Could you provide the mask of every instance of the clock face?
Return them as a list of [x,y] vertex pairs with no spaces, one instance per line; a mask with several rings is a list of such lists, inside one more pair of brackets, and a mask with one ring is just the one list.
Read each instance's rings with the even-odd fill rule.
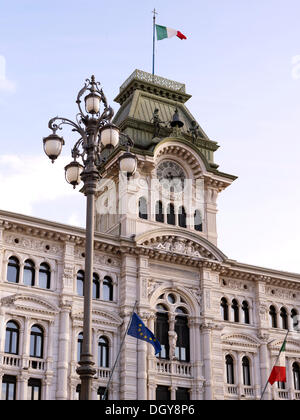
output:
[[183,191],[184,186],[185,174],[182,168],[176,163],[172,161],[163,161],[158,165],[157,170],[157,177],[159,181],[163,188],[171,192],[179,192]]

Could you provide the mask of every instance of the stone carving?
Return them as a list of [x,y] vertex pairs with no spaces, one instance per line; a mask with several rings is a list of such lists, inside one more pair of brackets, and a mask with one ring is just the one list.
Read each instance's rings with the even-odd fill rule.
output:
[[147,292],[148,298],[152,295],[155,290],[160,286],[160,283],[157,282],[150,278],[149,280],[148,278]]
[[[193,257],[200,258],[208,258],[216,261],[216,257],[208,250],[202,246],[192,241],[185,239],[177,237],[170,237],[168,238],[159,240],[151,244],[152,248],[168,252],[172,252]],[[149,245],[148,241],[142,245]]]
[[272,296],[278,297],[282,299],[286,299],[293,300],[297,299],[298,294],[294,292],[296,291],[284,290],[286,289],[275,288],[272,286],[266,286],[265,293]]
[[189,130],[188,131],[189,134],[191,134],[193,141],[194,144],[198,138],[202,136],[199,125],[197,125],[196,121],[191,121],[191,126]]
[[153,138],[159,137],[160,132],[161,128],[161,123],[163,123],[164,122],[160,120],[159,115],[159,110],[160,109],[156,108],[153,113],[153,115],[150,121],[151,122],[153,123],[154,129]]
[[[47,252],[47,254],[51,254],[59,256],[63,256],[63,247],[58,245],[55,243],[45,240],[40,240],[35,238],[31,238],[23,237],[16,233],[17,234],[11,234],[6,236],[6,243],[15,247],[25,248],[27,250],[40,251]],[[17,240],[19,242],[16,242],[16,238]]]
[[176,357],[175,353],[176,353],[177,334],[175,331],[174,331],[172,330],[168,332],[169,338],[169,355],[171,360],[174,360]]

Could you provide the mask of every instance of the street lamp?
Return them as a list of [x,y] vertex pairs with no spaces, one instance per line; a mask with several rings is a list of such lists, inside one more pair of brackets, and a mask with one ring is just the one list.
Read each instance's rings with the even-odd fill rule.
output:
[[[119,145],[120,136],[126,139],[122,144],[128,148],[120,158],[119,163],[121,171],[126,172],[128,177],[134,174],[137,164],[137,157],[129,151],[133,143],[129,136],[120,132],[119,128],[111,123],[114,112],[112,108],[108,106],[106,98],[103,92],[99,87],[100,83],[95,81],[95,77],[91,75],[91,79],[86,79],[84,86],[78,93],[76,102],[79,109],[75,122],[67,118],[57,117],[50,119],[48,126],[53,132],[43,139],[44,151],[53,163],[61,153],[62,147],[65,143],[63,138],[56,135],[57,129],[62,129],[62,125],[70,125],[73,131],[78,133],[80,137],[71,151],[73,161],[65,167],[65,175],[67,182],[76,187],[82,179],[84,185],[81,191],[87,196],[86,215],[85,273],[84,292],[83,345],[77,372],[81,380],[80,400],[90,400],[92,379],[96,372],[94,365],[91,347],[92,296],[93,262],[94,234],[94,219],[95,195],[97,184],[100,180],[99,167],[102,161],[101,156],[102,149],[106,147],[114,148]],[[84,97],[86,114],[81,107],[81,97],[86,93],[88,94]],[[100,114],[101,102],[104,106],[104,111]],[[82,164],[76,161],[80,158]]]

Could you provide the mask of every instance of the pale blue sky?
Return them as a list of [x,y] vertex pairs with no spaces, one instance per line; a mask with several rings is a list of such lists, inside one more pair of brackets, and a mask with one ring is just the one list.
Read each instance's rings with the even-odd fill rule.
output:
[[300,273],[300,195],[299,191],[300,129],[300,68],[296,65],[300,60],[300,0],[170,0],[118,1],[38,0],[0,0],[0,54],[5,60],[5,81],[0,69],[0,176],[0,208],[67,223],[84,223],[84,197],[77,191],[73,191],[64,181],[63,165],[68,162],[72,141],[68,141],[68,131],[63,132],[67,142],[61,162],[53,166],[42,153],[42,138],[48,134],[47,123],[49,118],[58,114],[73,118],[76,112],[76,96],[85,78],[94,73],[101,83],[107,98],[117,112],[118,105],[112,102],[121,84],[137,68],[151,72],[152,48],[152,11],[154,6],[158,11],[157,23],[177,29],[189,37],[185,42],[175,38],[158,41],[156,52],[157,74],[186,84],[187,92],[193,95],[187,106],[211,139],[219,142],[220,148],[215,156],[220,170],[238,175],[239,179],[220,196],[218,221],[219,247],[228,257],[244,262],[292,271]]

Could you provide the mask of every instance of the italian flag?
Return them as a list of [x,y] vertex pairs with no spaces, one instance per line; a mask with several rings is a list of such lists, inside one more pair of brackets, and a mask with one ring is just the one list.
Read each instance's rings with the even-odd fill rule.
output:
[[268,380],[268,382],[272,385],[276,382],[286,382],[286,371],[285,356],[286,344],[286,340],[285,340],[280,350],[280,352],[275,365],[272,370],[270,376]]
[[154,25],[156,26],[157,40],[161,40],[165,38],[170,38],[174,36],[176,36],[182,40],[185,39],[187,39],[187,37],[177,30],[163,26],[158,25]]

